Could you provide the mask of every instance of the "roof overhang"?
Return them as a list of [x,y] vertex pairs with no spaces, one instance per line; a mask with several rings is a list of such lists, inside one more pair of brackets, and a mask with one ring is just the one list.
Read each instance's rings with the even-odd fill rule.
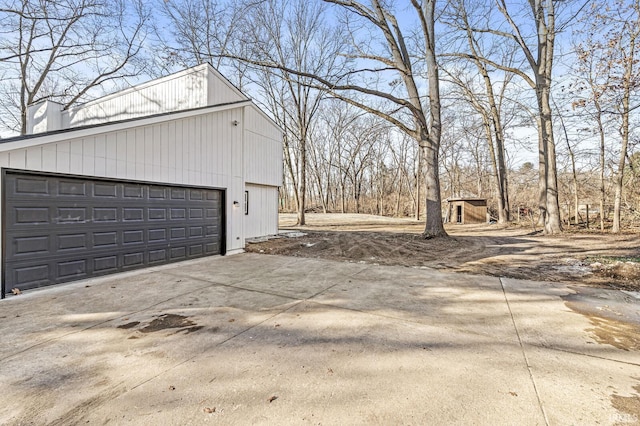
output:
[[240,108],[248,106],[255,106],[251,100],[244,100],[235,102],[202,107],[187,110],[177,111],[113,122],[61,130],[39,134],[27,135],[6,139],[0,139],[0,152],[25,148],[72,139],[82,138],[134,128],[152,125],[168,121],[198,116],[214,112],[218,112]]

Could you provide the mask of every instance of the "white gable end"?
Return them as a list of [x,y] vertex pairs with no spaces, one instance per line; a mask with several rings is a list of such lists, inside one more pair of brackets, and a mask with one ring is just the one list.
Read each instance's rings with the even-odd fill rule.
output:
[[99,124],[203,107],[247,100],[248,98],[236,88],[209,64],[204,64],[115,93],[65,110],[51,108],[47,101],[31,106],[27,133],[30,134]]

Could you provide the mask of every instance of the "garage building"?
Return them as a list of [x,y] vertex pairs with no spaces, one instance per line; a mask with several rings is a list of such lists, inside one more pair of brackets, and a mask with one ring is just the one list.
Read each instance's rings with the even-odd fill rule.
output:
[[29,135],[0,140],[2,246],[1,251],[2,297],[14,287],[22,290],[198,257],[242,252],[247,238],[276,234],[278,230],[278,189],[282,180],[282,132],[253,102],[208,64],[196,67],[64,110],[59,104],[47,101],[31,106],[28,119]]

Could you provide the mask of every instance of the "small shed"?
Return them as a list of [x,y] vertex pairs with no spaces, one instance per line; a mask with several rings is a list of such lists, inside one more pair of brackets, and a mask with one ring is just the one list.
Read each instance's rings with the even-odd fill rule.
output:
[[464,224],[483,223],[487,222],[487,200],[483,198],[475,198],[471,197],[465,198],[451,198],[447,199],[448,207],[447,221],[453,223]]
[[278,233],[278,189],[282,181],[282,133],[278,126],[245,95],[210,65],[204,64],[67,109],[49,100],[29,108],[27,135],[0,140],[0,215],[1,231],[0,260],[1,296],[14,287],[22,290],[206,256],[238,253],[244,251],[245,239]]

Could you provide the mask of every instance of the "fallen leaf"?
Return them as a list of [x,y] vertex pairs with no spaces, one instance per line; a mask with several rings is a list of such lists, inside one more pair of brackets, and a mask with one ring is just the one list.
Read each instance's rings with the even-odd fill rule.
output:
[[278,400],[278,396],[274,396],[276,395],[272,396],[268,399],[269,404],[270,403],[276,400],[277,398]]
[[203,407],[203,411],[206,413],[209,413],[210,414],[215,412],[216,411],[216,407],[211,408],[207,407],[205,407],[204,409]]
[[22,294],[22,291],[18,288],[12,288],[11,291],[14,295],[18,295]]
[[280,324],[275,324],[274,328],[275,327],[280,327]]
[[232,318],[227,321],[230,322],[230,323],[235,321],[236,320]]

